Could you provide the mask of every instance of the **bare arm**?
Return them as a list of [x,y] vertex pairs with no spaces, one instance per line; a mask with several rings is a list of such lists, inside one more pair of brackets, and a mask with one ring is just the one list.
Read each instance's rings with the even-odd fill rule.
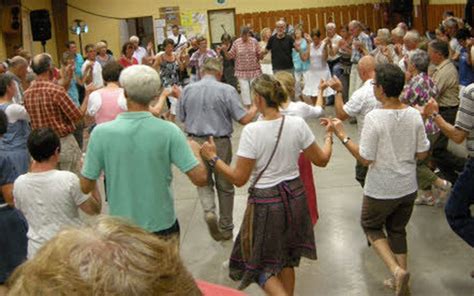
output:
[[[364,166],[368,166],[374,161],[364,159],[360,154],[359,145],[353,141],[349,139],[349,140],[345,145],[345,146],[354,157],[360,163]],[[338,119],[332,119],[333,124],[335,133],[338,138],[342,141],[347,138],[347,135],[344,130],[343,127],[342,121]]]
[[253,104],[247,112],[246,115],[239,120],[239,123],[243,125],[245,125],[251,122],[252,122],[256,115],[258,111],[256,106],[254,105]]
[[155,116],[158,117],[160,116],[164,106],[167,99],[167,97],[171,94],[166,90],[164,90],[157,101],[154,105],[149,107],[149,111]]
[[303,152],[306,158],[310,160],[314,165],[321,167],[326,167],[330,159],[332,152],[332,133],[327,133],[325,137],[324,145],[321,149],[314,141],[308,148],[306,148]]
[[442,116],[438,114],[434,119],[434,121],[445,135],[450,139],[455,142],[455,143],[460,144],[467,138],[468,134],[468,132],[459,128],[456,127],[445,121],[443,117]]
[[10,205],[10,206],[14,206],[13,187],[13,183],[9,183],[2,186],[1,186],[0,190],[1,188],[2,195],[6,203]]
[[101,209],[101,204],[100,195],[98,200],[93,194],[92,196],[88,198],[85,202],[80,205],[79,204],[79,208],[87,214],[92,215],[96,215],[100,213]]
[[199,162],[199,164],[195,167],[186,173],[186,174],[193,184],[199,187],[208,185],[207,173],[208,175],[207,170],[200,153],[201,147],[197,142],[191,140],[187,140],[195,156]]
[[344,104],[342,94],[342,84],[340,80],[336,77],[333,77],[329,83],[329,86],[335,90],[336,92],[335,98],[335,102],[334,106],[335,106],[336,117],[343,121],[348,119],[350,117],[344,110]]
[[92,180],[87,178],[83,176],[81,176],[80,179],[80,184],[81,190],[84,194],[88,194],[92,192],[96,187],[96,180]]

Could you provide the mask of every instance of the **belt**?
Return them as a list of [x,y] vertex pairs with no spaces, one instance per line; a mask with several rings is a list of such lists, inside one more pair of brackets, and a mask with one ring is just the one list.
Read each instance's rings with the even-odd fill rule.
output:
[[211,136],[216,139],[220,139],[229,138],[231,137],[227,135],[225,136],[221,136],[205,135],[197,135],[189,133],[188,132],[188,137],[203,138],[209,138]]

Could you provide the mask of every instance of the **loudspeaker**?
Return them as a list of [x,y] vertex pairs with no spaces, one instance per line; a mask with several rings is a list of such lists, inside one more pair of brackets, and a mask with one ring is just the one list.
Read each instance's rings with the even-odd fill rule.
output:
[[18,33],[21,26],[20,7],[16,6],[10,6],[3,9],[2,10],[2,31],[7,34],[9,34]]
[[32,33],[33,41],[45,41],[51,39],[51,23],[49,14],[48,10],[42,9],[44,10],[35,10],[30,12],[30,20]]

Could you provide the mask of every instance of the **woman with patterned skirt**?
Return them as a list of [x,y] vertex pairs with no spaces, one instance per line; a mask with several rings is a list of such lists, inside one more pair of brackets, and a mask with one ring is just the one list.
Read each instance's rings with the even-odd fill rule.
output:
[[[315,165],[325,166],[330,159],[332,148],[332,133],[327,131],[324,147],[320,148],[315,142],[314,136],[305,121],[301,117],[283,116],[279,110],[281,103],[286,100],[287,94],[280,82],[271,76],[265,74],[252,81],[252,92],[254,101],[262,115],[262,120],[248,124],[243,130],[237,154],[236,168],[231,168],[216,156],[216,149],[212,137],[204,144],[201,150],[204,158],[222,174],[235,185],[243,187],[251,177],[248,202],[243,222],[233,247],[229,266],[231,279],[240,281],[240,290],[253,283],[258,283],[268,295],[293,295],[295,283],[294,267],[298,267],[301,257],[316,260],[316,249],[312,224],[309,216],[304,186],[299,176],[298,163],[300,151]],[[323,119],[322,124],[327,125],[330,121]]]

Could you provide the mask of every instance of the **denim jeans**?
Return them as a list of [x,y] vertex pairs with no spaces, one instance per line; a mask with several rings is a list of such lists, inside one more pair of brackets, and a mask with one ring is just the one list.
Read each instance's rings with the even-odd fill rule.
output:
[[471,213],[470,207],[474,202],[474,158],[470,158],[466,163],[465,167],[454,186],[445,208],[445,213],[449,224],[453,231],[471,246],[474,247],[474,218]]

